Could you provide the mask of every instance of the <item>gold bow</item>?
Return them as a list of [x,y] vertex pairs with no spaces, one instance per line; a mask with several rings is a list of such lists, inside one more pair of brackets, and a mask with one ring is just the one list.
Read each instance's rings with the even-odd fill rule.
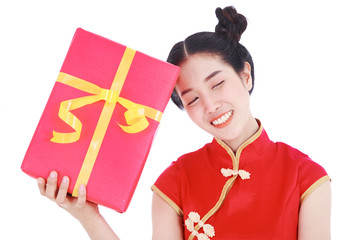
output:
[[138,104],[124,98],[119,97],[119,91],[104,89],[94,84],[68,74],[60,72],[57,81],[83,91],[90,93],[94,95],[68,100],[61,102],[58,115],[61,119],[75,130],[75,132],[67,133],[62,133],[53,131],[53,138],[50,140],[57,143],[71,143],[77,141],[80,137],[82,126],[82,124],[80,120],[69,111],[103,100],[111,104],[119,103],[128,110],[124,113],[128,126],[118,124],[122,129],[124,131],[128,133],[136,133],[142,131],[147,128],[149,124],[146,118],[147,117],[159,122],[161,120],[162,112],[144,105]]

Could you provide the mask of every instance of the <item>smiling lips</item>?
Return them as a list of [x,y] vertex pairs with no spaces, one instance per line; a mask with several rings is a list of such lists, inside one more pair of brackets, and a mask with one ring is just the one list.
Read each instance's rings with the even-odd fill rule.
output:
[[229,112],[222,114],[224,115],[219,116],[213,120],[211,122],[212,125],[219,128],[224,127],[229,124],[232,116],[234,112],[235,111],[231,110]]

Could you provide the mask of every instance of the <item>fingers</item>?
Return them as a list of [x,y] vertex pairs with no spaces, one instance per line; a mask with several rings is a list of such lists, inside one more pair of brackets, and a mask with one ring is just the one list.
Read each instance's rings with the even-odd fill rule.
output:
[[81,184],[79,187],[78,194],[78,198],[76,204],[77,207],[81,208],[85,206],[86,200],[86,188],[84,184]]
[[45,194],[49,199],[54,200],[55,200],[57,188],[57,176],[58,176],[57,172],[53,171],[52,171],[49,176],[47,180],[47,184]]
[[57,188],[58,184],[58,176],[57,172],[53,171],[48,175],[47,181],[43,178],[38,178],[37,181],[39,190],[41,195],[45,196],[55,202],[60,206],[64,208],[69,209],[74,205],[78,208],[83,208],[86,204],[86,187],[83,183],[79,187],[78,194],[78,198],[72,198],[67,196],[69,185],[69,177],[65,176],[62,179],[60,184],[59,189]]
[[67,193],[69,185],[69,178],[66,176],[63,177],[59,189],[57,188],[58,176],[57,172],[53,171],[52,171],[48,177],[47,180],[47,184],[45,179],[41,178],[41,177],[37,179],[38,187],[41,195],[45,196],[52,200],[57,202],[59,204],[63,204],[67,196]]
[[64,205],[67,195],[67,193],[69,185],[69,178],[66,176],[65,175],[62,179],[59,189],[56,199],[57,204],[61,205],[62,206]]
[[46,184],[45,180],[42,178],[38,178],[37,181],[38,187],[41,195],[45,196],[45,192]]

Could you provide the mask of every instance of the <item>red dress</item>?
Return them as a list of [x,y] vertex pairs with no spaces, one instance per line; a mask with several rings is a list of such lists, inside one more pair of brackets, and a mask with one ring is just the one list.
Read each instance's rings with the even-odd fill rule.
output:
[[321,184],[330,179],[325,170],[306,155],[297,150],[283,143],[275,143],[270,140],[261,124],[259,130],[239,147],[235,155],[228,146],[220,140],[214,138],[212,142],[207,144],[199,150],[182,156],[168,167],[160,176],[152,187],[152,190],[165,200],[184,219],[184,239],[212,240],[251,239],[279,239],[286,240],[297,239],[298,216],[301,203],[307,196]]

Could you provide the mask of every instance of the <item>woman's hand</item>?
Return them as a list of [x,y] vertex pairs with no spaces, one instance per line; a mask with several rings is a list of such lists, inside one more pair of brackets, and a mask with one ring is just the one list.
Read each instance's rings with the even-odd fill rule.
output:
[[99,216],[98,208],[97,204],[87,201],[86,200],[86,188],[83,184],[79,187],[78,198],[69,196],[67,193],[70,179],[66,176],[63,177],[61,182],[59,188],[57,188],[58,184],[58,175],[56,171],[52,171],[46,180],[42,178],[38,178],[38,185],[41,195],[45,196],[56,203],[70,213],[74,217],[82,223],[86,223],[92,221]]
[[52,171],[46,180],[42,178],[38,178],[38,186],[41,194],[45,196],[55,202],[61,207],[68,211],[71,215],[78,219],[92,240],[99,240],[103,239],[108,240],[119,240],[118,236],[117,236],[104,219],[99,213],[97,204],[87,201],[86,200],[86,187],[83,185],[79,186],[78,197],[72,197],[67,194],[67,192],[69,185],[69,179],[66,175],[62,179],[59,188],[57,188],[58,184],[58,174],[54,171]]

